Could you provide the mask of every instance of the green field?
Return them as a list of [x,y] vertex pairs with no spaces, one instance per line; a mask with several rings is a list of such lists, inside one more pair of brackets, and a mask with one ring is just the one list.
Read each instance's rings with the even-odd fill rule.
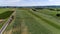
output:
[[[43,10],[34,11],[30,9],[27,10],[27,9],[18,9],[18,8],[16,9],[16,18],[15,20],[14,23],[12,23],[9,25],[10,27],[7,27],[6,31],[3,33],[8,34],[7,32],[10,32],[9,34],[23,34],[24,33],[24,34],[60,34],[60,19],[56,15],[57,14],[57,11],[53,11],[48,9],[43,9]],[[24,31],[24,29],[27,29]],[[10,27],[11,27],[11,28]],[[12,30],[12,31],[11,31]]]
[[14,11],[10,11],[13,9],[9,8],[11,9],[7,8],[0,8],[0,19],[5,19],[9,17],[13,12]]
[[0,23],[0,29],[8,19],[13,12],[11,11],[7,11],[10,10],[6,8],[4,9],[5,8],[0,8],[0,19],[3,19],[5,21],[1,22]]
[[9,17],[13,12],[14,11],[7,11],[1,14],[0,15],[0,19],[5,19]]

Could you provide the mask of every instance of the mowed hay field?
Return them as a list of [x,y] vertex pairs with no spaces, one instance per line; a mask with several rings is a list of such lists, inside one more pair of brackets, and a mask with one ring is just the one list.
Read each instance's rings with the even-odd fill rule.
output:
[[[32,9],[18,9],[18,8],[16,9],[16,17],[14,22],[10,24],[5,31],[4,34],[60,34],[60,19],[58,19],[58,17],[55,16],[56,15],[56,11],[55,12],[50,12],[48,13],[48,9],[46,10],[46,12],[42,12],[43,10],[42,10],[41,11],[39,10],[39,11],[33,11]],[[44,10],[45,11],[45,9]],[[46,13],[47,12],[47,13]]]

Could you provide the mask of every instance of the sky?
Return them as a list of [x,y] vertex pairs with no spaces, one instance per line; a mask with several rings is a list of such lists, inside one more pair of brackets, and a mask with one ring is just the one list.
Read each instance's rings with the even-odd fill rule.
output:
[[60,0],[0,0],[0,6],[41,6],[54,5],[60,5]]

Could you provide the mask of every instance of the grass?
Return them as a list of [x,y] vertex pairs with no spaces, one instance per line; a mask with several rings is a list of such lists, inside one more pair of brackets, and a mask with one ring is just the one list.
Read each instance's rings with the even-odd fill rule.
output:
[[[36,16],[31,16],[31,17],[27,19],[27,17],[25,21],[25,22],[29,29],[29,32],[31,32],[31,34],[51,34],[52,32],[48,30],[48,29],[41,24],[34,18]],[[45,31],[44,32],[44,30],[45,30]]]
[[[54,8],[53,12],[52,10],[49,10],[49,7],[48,9],[44,9],[40,10],[38,8],[36,12],[43,13],[44,14],[53,16],[55,18],[60,19],[60,17],[57,17],[56,14],[60,14],[60,11],[58,11],[57,12],[58,8]],[[51,9],[51,8],[50,7],[50,9]],[[55,11],[55,9],[56,9],[56,10]]]
[[49,9],[45,9],[41,10],[38,10],[38,12],[42,13],[53,16],[56,16],[57,12],[58,11],[47,10]]
[[[54,27],[54,26],[48,24],[49,22],[48,21],[45,21],[46,19],[45,20],[41,18],[40,20],[37,16],[35,16],[36,14],[35,15],[29,12],[28,10],[19,10],[19,11],[17,11],[17,13],[18,15],[17,15],[18,20],[20,19],[24,19],[25,20],[25,23],[28,26],[28,30],[31,34],[59,34],[59,30]],[[13,32],[14,34],[17,33],[20,34],[20,33],[18,33],[19,31],[16,32]],[[16,24],[16,27],[18,28],[17,26],[19,26],[19,24],[18,25]],[[16,21],[16,23],[19,23],[19,21]],[[42,24],[42,23],[44,23]],[[56,32],[56,31],[58,31]],[[29,13],[30,13],[30,14]],[[32,16],[31,16],[32,15]],[[19,16],[19,17],[18,17]],[[47,22],[47,23],[46,22]],[[47,26],[48,25],[48,26]],[[50,29],[49,29],[50,28]]]
[[[19,21],[19,19],[22,19],[26,21],[24,22],[28,27],[29,30],[28,31],[32,33],[30,34],[38,34],[42,33],[45,34],[43,33],[48,34],[50,32],[52,32],[50,31],[44,27],[44,26],[39,23],[38,24],[38,20],[37,22],[32,16],[29,16],[26,12],[28,11],[18,11],[17,14],[19,15],[18,19],[19,17],[18,21],[15,22],[17,23],[21,23]],[[19,26],[19,24],[16,24],[15,28],[16,27],[19,28],[17,26]],[[18,31],[16,32],[12,32],[15,34],[16,33],[21,34],[17,32],[20,32]],[[40,31],[40,29],[41,29],[41,30]],[[45,31],[44,32],[44,30],[45,30]],[[51,34],[52,33],[50,33],[50,34]]]
[[[56,13],[56,11],[53,11],[49,12],[51,11],[47,9],[41,10],[41,13],[40,11],[38,12],[33,11],[28,9],[29,10],[25,9],[26,10],[17,9],[16,12],[16,18],[14,23],[12,23],[12,25],[6,28],[9,29],[5,31],[7,32],[10,31],[12,28],[11,34],[21,34],[21,24],[23,19],[25,24],[28,28],[28,34],[60,34],[60,20],[59,22],[60,19],[58,19],[54,17]],[[8,34],[10,33],[5,33]],[[45,13],[45,11],[46,11],[46,12]],[[10,29],[10,27],[11,27],[11,28]],[[22,27],[22,29],[23,29],[23,28]]]
[[[47,23],[59,29],[60,29],[60,23],[57,21],[54,22],[52,18],[52,21],[50,16],[50,20],[48,16],[46,17],[44,14],[38,13],[33,12],[33,13],[30,11],[31,13],[38,17],[39,18],[45,21],[47,22],[45,23]],[[36,14],[34,14],[34,13],[35,13]],[[56,20],[56,19],[55,18],[55,20]],[[58,23],[57,24],[57,22],[58,22]]]
[[[38,15],[36,16],[36,14],[33,13],[30,14],[33,16],[33,18],[35,18],[37,22],[38,21],[41,24],[42,23],[42,25],[43,25],[48,28],[47,29],[51,30],[52,31],[52,34],[54,33],[54,34],[59,34],[60,31],[58,30],[59,28],[56,30],[56,28],[52,28],[53,26],[48,24],[48,23],[51,23],[51,22],[48,22],[48,20],[46,21],[46,19],[43,18],[40,18],[41,16],[40,15],[39,16]],[[44,19],[43,21],[42,19]],[[54,25],[55,23],[53,24]],[[56,24],[55,27],[56,27]],[[56,32],[56,33],[53,32]],[[37,13],[37,14],[39,14]],[[32,14],[33,14],[33,15]],[[41,15],[42,15],[42,14]],[[34,15],[35,15],[35,16]],[[47,25],[48,25],[48,26]],[[51,27],[52,26],[52,27]],[[51,29],[50,28],[51,28]],[[56,31],[57,31],[57,32]]]

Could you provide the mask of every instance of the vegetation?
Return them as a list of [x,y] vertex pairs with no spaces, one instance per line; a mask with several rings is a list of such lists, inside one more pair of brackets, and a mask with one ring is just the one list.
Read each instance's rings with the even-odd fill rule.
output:
[[0,19],[4,19],[9,17],[13,12],[14,11],[7,11],[1,14],[0,15]]
[[2,27],[8,19],[9,17],[13,12],[14,11],[7,11],[8,9],[7,8],[3,9],[5,8],[0,8],[0,19],[4,21],[0,22],[0,28],[2,28]]
[[[36,10],[38,10],[38,11],[34,11],[30,9],[26,9],[26,8],[22,9],[21,8],[19,9],[18,8],[16,9],[16,18],[15,21],[13,23],[11,23],[9,27],[7,27],[7,29],[5,30],[4,34],[22,34],[23,33],[25,34],[26,33],[26,34],[60,34],[60,19],[58,19],[58,17],[56,17],[57,11],[54,10],[52,11],[52,10],[46,9],[46,8],[41,10],[41,9],[40,10],[36,9]],[[27,30],[24,30],[26,27],[27,26]],[[10,33],[7,33],[7,32],[10,32]],[[12,27],[10,28],[10,27]],[[24,33],[24,32],[26,32]]]

